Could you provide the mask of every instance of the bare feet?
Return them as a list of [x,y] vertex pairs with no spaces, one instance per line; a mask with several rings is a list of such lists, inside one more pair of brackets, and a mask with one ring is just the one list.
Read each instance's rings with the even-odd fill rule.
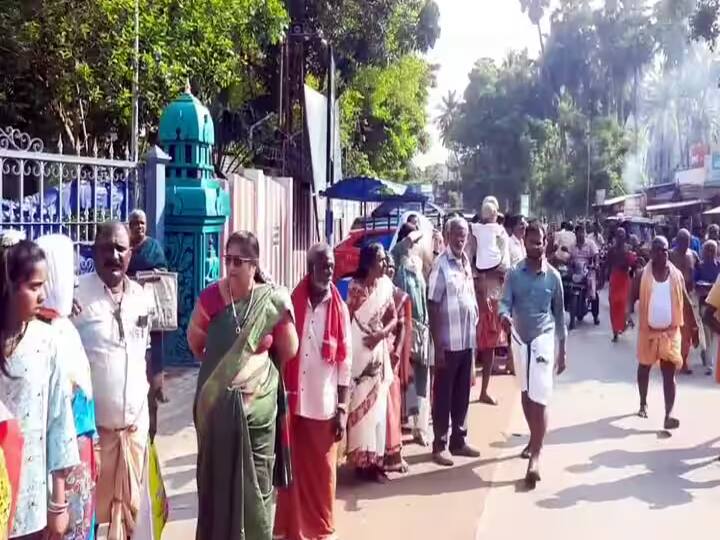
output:
[[535,489],[537,482],[541,481],[541,478],[539,468],[539,459],[536,457],[531,457],[529,462],[527,471],[525,479],[526,486],[530,489]]
[[481,395],[479,399],[479,403],[485,404],[489,405],[494,406],[498,405],[497,401],[485,393],[484,395]]
[[664,424],[664,428],[667,430],[671,430],[678,429],[680,425],[680,423],[678,419],[668,416],[665,419]]
[[522,451],[520,455],[521,458],[524,459],[530,459],[531,456],[530,449],[529,443]]
[[638,415],[640,418],[648,418],[648,410],[647,405],[641,405],[639,410]]
[[423,433],[419,432],[415,432],[413,436],[413,441],[420,446],[424,447],[428,447],[429,446],[429,442]]

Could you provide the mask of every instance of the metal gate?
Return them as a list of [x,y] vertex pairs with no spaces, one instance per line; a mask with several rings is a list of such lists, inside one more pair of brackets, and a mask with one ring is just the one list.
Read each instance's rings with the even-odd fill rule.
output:
[[[94,143],[91,156],[64,154],[62,137],[58,138],[57,153],[46,153],[42,141],[12,127],[0,128],[0,230],[13,229],[24,231],[29,240],[46,234],[59,233],[69,236],[76,245],[80,274],[94,271],[91,252],[98,224],[112,220],[127,222],[130,213],[133,209],[142,207],[142,175],[137,163],[129,160],[127,148],[123,153],[125,159],[116,159],[113,143]],[[102,151],[108,158],[98,157]]]

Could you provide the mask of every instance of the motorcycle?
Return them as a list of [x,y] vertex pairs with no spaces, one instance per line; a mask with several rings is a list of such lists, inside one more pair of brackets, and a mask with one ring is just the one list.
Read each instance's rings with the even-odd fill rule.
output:
[[578,322],[582,322],[588,313],[592,314],[595,325],[599,325],[599,297],[596,286],[594,297],[589,294],[591,279],[595,279],[594,267],[575,261],[571,261],[567,264],[560,265],[558,269],[562,278],[565,301],[565,310],[570,315],[569,330],[575,329]]

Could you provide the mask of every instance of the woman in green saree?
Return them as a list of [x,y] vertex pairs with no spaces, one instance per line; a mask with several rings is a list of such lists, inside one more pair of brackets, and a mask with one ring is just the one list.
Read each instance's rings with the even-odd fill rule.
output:
[[248,231],[231,234],[224,253],[228,276],[202,292],[196,305],[188,331],[188,343],[193,353],[202,363],[199,374],[194,413],[198,442],[197,480],[199,505],[196,540],[272,540],[274,487],[287,485],[289,478],[289,461],[281,427],[285,412],[285,395],[280,375],[284,362],[296,356],[298,344],[289,292],[284,289],[265,282],[258,268],[259,246],[256,238]]

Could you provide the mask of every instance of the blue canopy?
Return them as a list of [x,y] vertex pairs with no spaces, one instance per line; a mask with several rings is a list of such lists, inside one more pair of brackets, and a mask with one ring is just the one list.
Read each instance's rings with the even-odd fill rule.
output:
[[389,201],[425,203],[429,198],[421,193],[409,191],[408,186],[374,178],[359,176],[344,179],[336,183],[320,194],[326,197],[334,199],[364,202],[385,202]]
[[[408,211],[423,212],[423,204],[412,202],[408,203],[402,200],[398,201],[392,200],[394,201],[387,201],[379,205],[372,213],[372,217],[379,218],[387,217],[395,215],[400,215]],[[424,204],[426,213],[435,213],[442,216],[444,212],[440,207],[435,204],[429,202]]]

